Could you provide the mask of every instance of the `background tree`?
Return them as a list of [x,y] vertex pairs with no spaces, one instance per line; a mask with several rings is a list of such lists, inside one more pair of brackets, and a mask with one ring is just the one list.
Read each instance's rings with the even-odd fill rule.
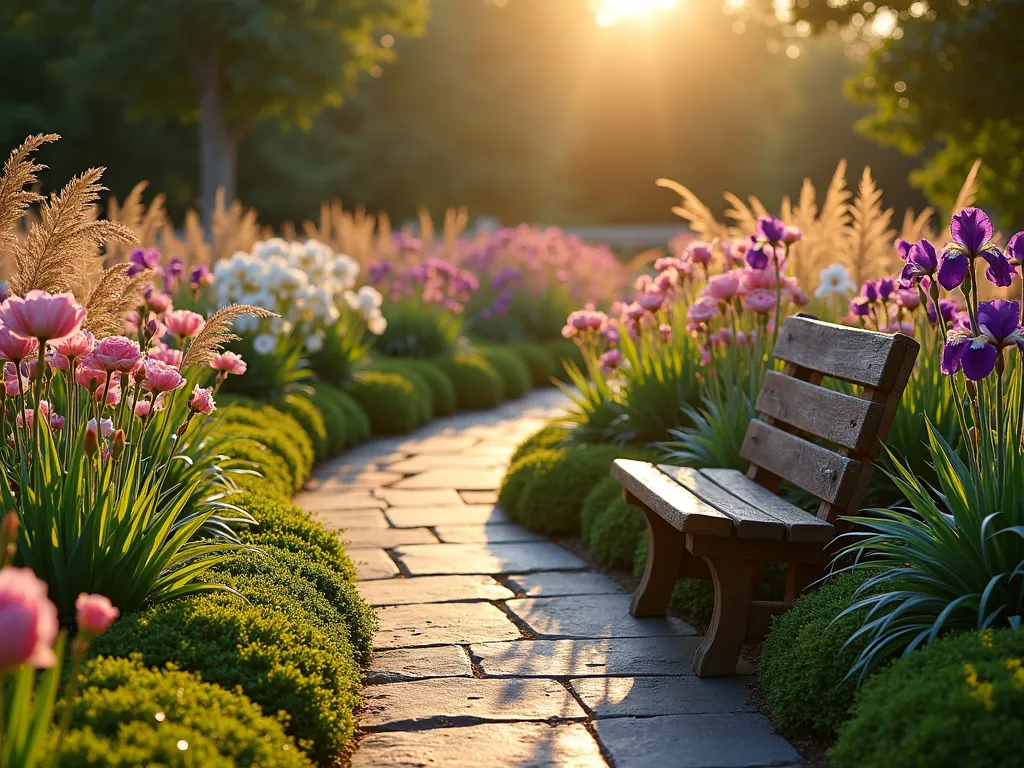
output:
[[308,127],[314,117],[328,107],[338,107],[355,86],[359,73],[376,67],[393,56],[394,34],[421,34],[426,18],[428,0],[317,0],[105,0],[86,4],[76,0],[42,0],[25,5],[17,21],[26,32],[46,35],[48,30],[72,30],[72,45],[59,60],[57,69],[89,93],[99,92],[121,102],[132,113],[189,122],[198,120],[201,193],[208,220],[217,188],[224,188],[227,199],[234,199],[238,149],[242,137],[260,119],[274,117],[283,123]]

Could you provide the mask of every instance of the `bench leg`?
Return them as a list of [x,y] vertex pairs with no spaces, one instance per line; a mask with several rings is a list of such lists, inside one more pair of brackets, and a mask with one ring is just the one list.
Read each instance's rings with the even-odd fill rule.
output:
[[740,652],[746,638],[753,594],[754,578],[758,565],[757,561],[725,558],[705,558],[710,569],[715,589],[715,601],[712,619],[707,633],[694,658],[693,671],[700,677],[734,676]]
[[790,562],[788,566],[786,587],[784,600],[790,603],[807,590],[809,586],[821,578],[824,574],[823,566],[819,564],[813,564]]
[[679,577],[682,560],[688,554],[685,549],[685,535],[671,526],[658,515],[645,507],[641,507],[646,519],[649,537],[649,546],[645,570],[630,604],[630,614],[636,617],[659,617],[665,615],[673,587]]

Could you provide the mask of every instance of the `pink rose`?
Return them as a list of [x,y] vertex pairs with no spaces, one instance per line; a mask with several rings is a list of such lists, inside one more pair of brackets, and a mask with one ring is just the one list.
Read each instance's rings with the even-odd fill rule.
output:
[[215,404],[213,396],[212,389],[195,386],[192,393],[189,403],[190,409],[198,413],[205,415],[211,413],[215,410]]
[[104,384],[107,378],[106,372],[88,364],[92,359],[87,357],[80,360],[75,370],[75,380],[77,384],[92,390],[95,386]]
[[173,334],[182,338],[194,336],[200,332],[205,326],[205,319],[198,313],[186,310],[176,310],[167,314],[164,319],[164,323],[168,331]]
[[690,306],[687,312],[687,316],[688,320],[696,323],[707,323],[719,314],[717,301],[709,298],[704,298],[697,301]]
[[136,402],[133,409],[136,417],[143,419],[147,417],[152,412],[152,401],[148,400],[141,400]]
[[183,358],[183,353],[179,350],[173,348],[161,343],[159,343],[150,348],[147,352],[147,356],[152,359],[158,360],[174,368],[179,368]]
[[16,362],[38,355],[38,340],[32,337],[24,338],[16,334],[6,326],[0,326],[0,359]]
[[161,292],[153,291],[147,298],[147,304],[152,311],[158,314],[166,312],[170,310],[172,306],[172,300],[170,296]]
[[247,369],[247,363],[243,360],[241,356],[233,352],[227,351],[213,357],[210,361],[210,367],[214,370],[222,372],[226,374],[241,375],[245,373]]
[[717,301],[727,301],[733,298],[739,294],[741,289],[741,275],[740,270],[729,270],[731,271],[712,276],[709,280],[703,292],[707,296]]
[[187,382],[178,370],[157,359],[147,358],[143,369],[145,378],[144,383],[145,389],[155,393],[175,391]]
[[81,593],[76,600],[76,620],[79,631],[91,636],[95,636],[104,632],[120,614],[119,610],[115,607],[107,597],[96,594]]
[[47,585],[28,568],[7,567],[0,570],[0,636],[3,640],[0,644],[0,672],[6,672],[27,663],[39,668],[52,667],[57,660],[53,650],[59,627],[56,607],[47,597]]
[[41,341],[59,341],[75,334],[79,331],[86,315],[86,310],[78,303],[73,294],[67,293],[53,295],[46,291],[36,289],[29,291],[24,298],[11,296],[0,307],[0,321],[15,334],[27,338],[35,338]]
[[105,371],[130,372],[142,356],[138,342],[123,336],[110,336],[98,341],[92,353],[92,358],[95,362],[96,366]]
[[73,359],[81,357],[91,352],[95,346],[95,338],[92,333],[86,330],[82,330],[75,334],[51,345],[53,350],[57,353],[69,359]]
[[745,306],[751,311],[758,314],[767,314],[775,310],[776,298],[774,291],[759,288],[751,291],[744,297],[743,301]]

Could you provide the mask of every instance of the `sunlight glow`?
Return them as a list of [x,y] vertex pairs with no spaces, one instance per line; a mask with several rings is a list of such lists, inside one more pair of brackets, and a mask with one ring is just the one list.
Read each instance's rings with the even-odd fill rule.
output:
[[596,24],[602,27],[609,27],[619,22],[634,20],[650,16],[660,11],[670,11],[678,7],[680,0],[594,0]]

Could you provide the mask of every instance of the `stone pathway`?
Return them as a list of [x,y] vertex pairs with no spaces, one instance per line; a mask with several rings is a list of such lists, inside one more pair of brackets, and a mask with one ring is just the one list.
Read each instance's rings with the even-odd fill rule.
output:
[[374,441],[319,467],[296,502],[340,530],[359,569],[359,590],[379,612],[375,659],[368,675],[361,726],[366,733],[352,761],[353,768],[432,766],[487,768],[567,766],[574,768],[732,768],[799,764],[799,755],[748,702],[747,677],[706,681],[693,676],[689,665],[699,640],[693,628],[676,618],[636,620],[628,615],[629,597],[611,580],[568,551],[516,525],[494,506],[498,486],[514,448],[565,406],[562,394],[548,389],[488,412],[463,414],[434,422],[410,436]]

